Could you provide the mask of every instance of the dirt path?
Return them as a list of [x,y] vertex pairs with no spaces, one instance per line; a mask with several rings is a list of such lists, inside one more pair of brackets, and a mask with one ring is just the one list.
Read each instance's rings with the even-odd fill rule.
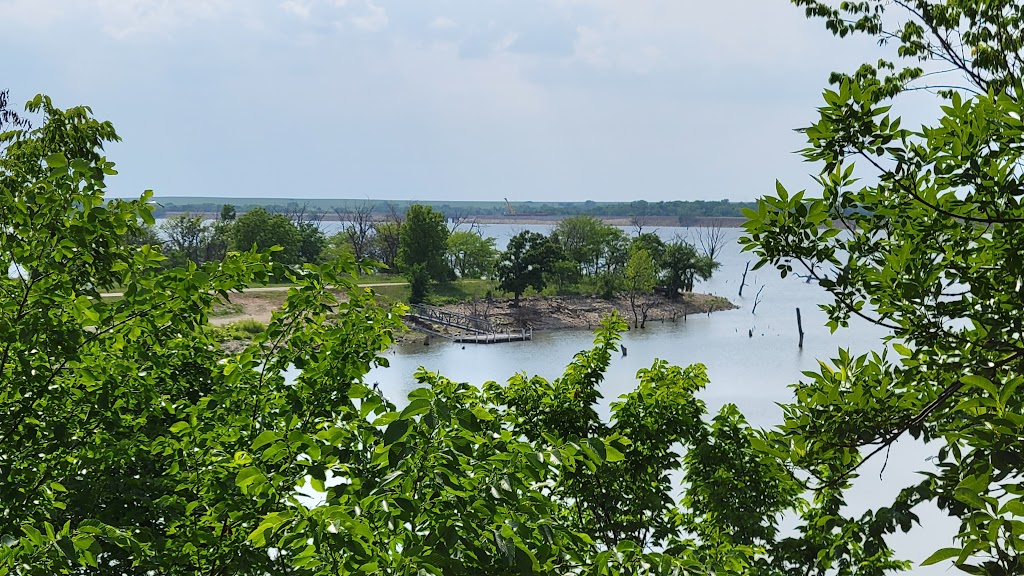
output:
[[[246,289],[244,293],[287,292],[293,285],[283,285],[281,286],[255,287]],[[406,285],[408,282],[385,282],[381,283],[361,283],[357,285],[360,287],[368,287],[397,286]],[[111,298],[124,296],[124,292],[109,292],[107,293],[101,293],[99,297],[106,298]]]

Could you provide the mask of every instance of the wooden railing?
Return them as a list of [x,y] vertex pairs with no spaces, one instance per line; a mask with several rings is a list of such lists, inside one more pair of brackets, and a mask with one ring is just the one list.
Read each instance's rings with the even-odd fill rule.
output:
[[432,306],[420,304],[411,304],[408,315],[430,322],[449,326],[480,334],[493,334],[497,332],[489,320],[483,318],[461,314]]

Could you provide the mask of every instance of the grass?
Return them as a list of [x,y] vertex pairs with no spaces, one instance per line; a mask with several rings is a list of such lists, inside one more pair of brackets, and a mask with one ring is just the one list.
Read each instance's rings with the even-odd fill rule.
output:
[[374,294],[377,302],[382,306],[390,306],[396,303],[408,303],[411,292],[409,285],[399,284],[387,286],[381,286],[372,288]]
[[230,316],[240,314],[243,312],[243,307],[237,303],[229,302],[219,299],[213,304],[210,314],[211,317]]
[[228,330],[245,334],[251,337],[261,333],[266,330],[267,326],[261,322],[254,319],[244,319],[226,326]]
[[[425,303],[435,305],[442,305],[462,302],[476,298],[483,298],[490,292],[495,295],[500,295],[490,280],[468,279],[462,279],[448,283],[431,286],[431,291]],[[410,287],[405,284],[397,284],[389,286],[380,286],[372,288],[379,304],[384,305],[391,305],[395,303],[401,303],[408,304],[411,293]]]
[[464,279],[449,283],[434,286],[427,300],[428,304],[440,305],[456,303],[478,298],[484,298],[487,293],[495,290],[492,282],[487,280],[471,279]]

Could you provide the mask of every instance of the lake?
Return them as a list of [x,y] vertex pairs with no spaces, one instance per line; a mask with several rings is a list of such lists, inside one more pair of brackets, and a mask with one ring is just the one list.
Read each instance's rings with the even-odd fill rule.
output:
[[[740,253],[739,229],[728,229],[726,246],[719,258],[722,264],[710,281],[698,285],[694,290],[724,296],[738,306],[737,310],[690,316],[687,321],[648,324],[648,329],[625,332],[621,341],[628,349],[628,355],[613,357],[603,389],[603,414],[608,415],[607,404],[635,387],[635,373],[659,358],[681,366],[699,362],[707,366],[711,383],[701,395],[713,415],[723,403],[735,403],[753,426],[769,427],[780,422],[782,413],[777,403],[788,402],[792,396],[788,386],[802,378],[802,371],[817,369],[817,360],[835,357],[838,348],[847,348],[855,355],[881,349],[885,331],[857,318],[851,320],[851,326],[831,335],[825,325],[826,315],[817,307],[829,298],[822,288],[791,275],[784,279],[771,267],[748,273],[744,297],[738,297],[739,284],[746,262],[755,260],[749,253]],[[416,386],[413,375],[420,365],[452,379],[480,385],[488,380],[503,382],[516,371],[551,378],[557,377],[576,352],[590,347],[593,335],[587,331],[535,332],[533,341],[492,345],[464,345],[433,338],[429,346],[418,343],[398,345],[388,352],[389,368],[377,368],[368,375],[368,381],[377,382],[395,403],[404,404],[405,395]],[[849,496],[849,513],[858,514],[868,508],[888,505],[901,488],[917,481],[916,471],[930,469],[927,448],[907,437],[894,444],[883,474],[884,453],[862,466],[862,474]],[[949,545],[959,523],[935,509],[918,509],[922,524],[907,535],[892,536],[891,542],[901,557],[920,562],[938,548]],[[500,225],[482,225],[483,235],[497,238],[501,248],[515,232],[527,229],[548,233],[552,226]],[[679,236],[695,241],[695,230],[683,228],[661,228],[655,231],[666,240]],[[795,308],[801,308],[805,335],[804,349],[799,349]],[[937,574],[948,571],[949,562],[924,568],[914,567],[914,573]],[[753,315],[754,298],[760,288],[762,298]]]

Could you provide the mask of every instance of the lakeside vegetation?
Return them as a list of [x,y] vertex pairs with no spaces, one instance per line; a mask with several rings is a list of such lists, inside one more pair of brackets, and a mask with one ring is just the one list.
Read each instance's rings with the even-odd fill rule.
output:
[[[574,216],[561,219],[548,236],[526,230],[512,237],[505,251],[498,251],[495,238],[487,238],[471,223],[461,230],[462,223],[449,224],[441,213],[426,205],[412,204],[406,213],[391,213],[384,222],[358,217],[345,223],[341,230],[328,238],[316,221],[296,219],[257,208],[238,216],[234,205],[221,206],[217,220],[208,220],[197,214],[183,213],[167,219],[157,227],[144,224],[124,238],[132,245],[159,248],[166,257],[163,266],[171,268],[222,260],[232,251],[253,247],[259,250],[272,250],[271,259],[286,266],[318,265],[346,255],[361,261],[372,260],[391,275],[378,278],[404,277],[410,286],[407,303],[453,304],[472,298],[512,296],[517,306],[522,295],[587,295],[608,299],[624,294],[629,298],[634,327],[643,327],[652,308],[660,301],[693,291],[696,282],[709,279],[719,264],[714,258],[722,248],[725,237],[721,227],[714,226],[698,231],[696,246],[679,237],[668,242],[636,225],[634,237],[592,216]],[[468,283],[471,278],[485,282]],[[369,284],[372,278],[360,278]]]
[[[757,431],[732,404],[711,415],[698,394],[711,383],[702,364],[680,367],[658,360],[638,373],[638,385],[600,414],[601,385],[626,323],[613,314],[556,380],[513,374],[506,383],[475,386],[422,370],[405,406],[394,405],[364,378],[392,342],[401,307],[382,307],[356,281],[368,268],[349,249],[270,211],[223,212],[217,222],[175,221],[182,234],[166,253],[156,245],[151,197],[106,201],[103,192],[116,171],[102,151],[118,134],[84,107],[62,109],[42,95],[30,101],[25,118],[0,96],[0,263],[8,269],[0,290],[0,575],[101,574],[499,575],[879,575],[911,567],[895,555],[887,537],[918,529],[918,506],[934,506],[960,521],[960,531],[922,563],[947,562],[970,574],[1006,576],[1024,571],[1024,318],[1022,314],[1024,149],[1024,23],[1018,3],[984,0],[826,3],[794,0],[838,35],[866,34],[896,45],[909,63],[877,63],[834,77],[802,154],[820,167],[817,195],[778,188],[748,213],[743,246],[784,277],[800,267],[835,300],[825,307],[835,330],[856,316],[890,330],[888,351],[856,356],[844,350],[796,383],[779,426]],[[684,290],[693,286],[652,240],[622,238],[586,216],[575,223],[601,241],[570,243],[570,228],[549,236],[524,233],[496,261],[495,280],[516,294],[558,286],[560,277],[574,290],[648,290],[653,275]],[[441,257],[451,235],[435,209],[420,205],[383,234],[394,240],[393,263],[409,277],[412,298],[437,296],[454,261]],[[844,506],[862,465],[905,437],[928,443],[933,465],[891,499],[855,516]],[[253,341],[238,351],[223,350],[207,324],[219,296],[275,281],[295,284],[268,325],[237,324]],[[962,88],[938,87],[942,117],[931,126],[909,130],[890,114],[889,102],[931,78],[919,61],[952,67]],[[114,285],[124,292],[117,300],[100,297]]]

